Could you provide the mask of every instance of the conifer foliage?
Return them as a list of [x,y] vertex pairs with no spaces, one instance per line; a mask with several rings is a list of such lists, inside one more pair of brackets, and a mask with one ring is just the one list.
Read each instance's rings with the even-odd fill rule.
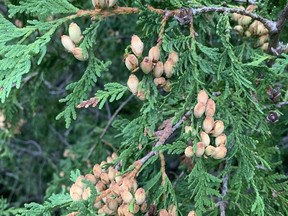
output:
[[[172,216],[181,215],[195,216],[208,215],[288,215],[288,167],[286,163],[288,141],[288,38],[287,34],[288,4],[284,1],[250,1],[230,0],[224,3],[210,0],[191,1],[121,0],[21,0],[17,1],[1,1],[0,28],[0,96],[2,103],[0,111],[0,154],[4,177],[0,179],[0,184],[8,188],[0,191],[4,196],[0,200],[0,211],[2,215],[117,215],[121,216],[146,215]],[[26,171],[19,169],[14,176],[6,170],[12,166],[29,164],[26,157],[19,157],[16,162],[11,159],[20,151],[46,162],[40,166],[49,181],[43,202],[34,198],[8,203],[15,195],[28,190],[29,182],[18,179],[18,174]],[[8,172],[17,180],[14,187],[10,187]],[[17,181],[24,185],[18,191]],[[13,192],[9,197],[5,196],[8,190]],[[31,146],[35,147],[38,151],[31,150]]]

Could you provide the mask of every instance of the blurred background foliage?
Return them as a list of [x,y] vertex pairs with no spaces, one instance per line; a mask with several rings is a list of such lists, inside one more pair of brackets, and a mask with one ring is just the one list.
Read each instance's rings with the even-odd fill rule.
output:
[[[20,89],[14,89],[5,103],[0,105],[0,109],[3,113],[4,125],[0,131],[0,195],[6,199],[10,206],[19,207],[26,203],[33,201],[42,203],[44,198],[66,189],[72,183],[69,179],[70,171],[77,169],[84,173],[88,173],[94,164],[103,160],[119,148],[121,140],[116,136],[119,132],[111,126],[105,133],[105,128],[114,113],[122,103],[128,102],[116,119],[126,118],[131,120],[138,115],[142,102],[134,98],[130,99],[128,92],[122,100],[112,103],[106,103],[102,110],[95,108],[82,109],[78,110],[78,117],[67,130],[63,119],[56,121],[55,117],[65,108],[65,104],[59,103],[59,100],[67,95],[65,88],[69,83],[79,80],[86,67],[85,63],[77,61],[63,49],[59,37],[68,31],[68,24],[59,28],[51,41],[46,55],[41,65],[37,67],[36,60],[33,64],[32,70]],[[136,33],[141,35],[145,22],[137,20],[138,15],[130,15],[126,16],[113,16],[103,21],[98,32],[96,47],[94,53],[100,60],[112,62],[108,72],[104,73],[97,83],[90,96],[92,97],[98,89],[103,89],[105,83],[112,82],[118,82],[125,85],[129,72],[123,63],[123,56],[125,49],[130,43],[131,35]],[[288,174],[288,105],[280,107],[282,114],[279,122],[270,125],[273,135],[270,142],[275,144],[279,149],[280,155],[284,163],[278,167],[279,171]],[[209,14],[201,16],[197,16],[194,26],[198,34],[197,41],[212,47],[221,47],[215,29],[219,15]],[[263,1],[258,11],[265,17],[275,19],[286,2],[285,0],[274,0],[272,1]],[[21,22],[24,26],[34,17],[19,14],[12,18],[8,18],[7,4],[19,4],[18,0],[1,0],[0,5],[0,12],[13,23]],[[141,1],[159,8],[178,8],[177,1],[151,1]],[[232,42],[234,46],[254,43],[253,39],[243,39],[232,31]],[[212,4],[219,5],[224,1],[208,0],[183,1],[186,6],[191,4],[208,5]],[[76,7],[84,9],[92,8],[91,2],[86,0],[70,0]],[[154,32],[150,32],[152,36],[146,35],[145,42],[150,48],[157,36]],[[92,22],[88,19],[76,19],[75,22],[79,24],[83,30]],[[175,158],[171,157],[170,161],[167,166],[167,172],[175,170]],[[119,0],[121,6],[132,5],[134,1]],[[287,32],[282,34],[281,40],[288,42],[288,36]],[[225,4],[234,5],[236,1],[227,0]],[[286,85],[279,80],[274,84],[281,86]],[[157,17],[154,22],[158,24],[162,21]],[[288,92],[282,92],[285,96],[287,102]],[[171,26],[177,22],[173,20]],[[184,34],[187,28],[183,28]],[[154,21],[149,19],[149,23]]]

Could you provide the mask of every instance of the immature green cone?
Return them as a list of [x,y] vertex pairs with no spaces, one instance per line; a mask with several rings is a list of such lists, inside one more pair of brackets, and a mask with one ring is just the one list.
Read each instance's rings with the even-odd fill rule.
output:
[[63,35],[62,34],[61,39],[62,44],[67,51],[71,53],[73,53],[74,49],[75,49],[75,45],[69,36],[65,35]]
[[164,71],[164,67],[163,62],[159,61],[158,61],[155,66],[153,70],[153,74],[155,78],[157,78],[161,77]]
[[141,63],[140,66],[142,70],[145,74],[147,74],[151,72],[153,68],[153,64],[151,60],[147,57],[145,57]]
[[153,47],[149,50],[149,52],[148,57],[150,61],[154,63],[155,62],[157,62],[160,58],[160,51],[159,46],[155,46]]
[[128,82],[127,80],[127,85],[129,89],[132,93],[132,94],[136,95],[138,91],[139,79],[133,74],[132,73],[129,77]]
[[139,63],[138,60],[135,55],[131,54],[127,56],[125,60],[125,64],[128,70],[131,70],[129,71],[134,72],[136,68],[137,68]]
[[139,57],[141,56],[144,48],[144,45],[140,38],[136,35],[133,35],[131,39],[131,48],[134,54]]
[[82,33],[80,28],[76,23],[72,22],[69,26],[69,36],[73,42],[77,44],[81,41],[82,37]]
[[86,61],[89,57],[88,53],[86,52],[84,55],[82,48],[77,47],[73,50],[73,54],[76,59],[80,61]]

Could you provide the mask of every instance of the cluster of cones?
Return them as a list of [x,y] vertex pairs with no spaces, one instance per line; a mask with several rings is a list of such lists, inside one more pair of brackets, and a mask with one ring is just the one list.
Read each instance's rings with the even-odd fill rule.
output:
[[104,168],[107,163],[111,163],[117,158],[116,154],[112,154],[112,156],[107,158],[107,160],[93,166],[93,174],[82,175],[78,177],[75,183],[71,186],[70,191],[70,195],[73,201],[88,200],[91,195],[91,189],[85,182],[90,181],[94,186],[98,195],[99,194],[100,197],[102,193],[109,192],[106,196],[101,199],[95,199],[94,206],[97,210],[98,214],[126,216],[132,216],[138,212],[142,212],[143,214],[147,211],[146,194],[143,188],[139,188],[135,179],[126,178],[122,178],[117,170],[111,166],[107,169]]
[[[198,102],[194,108],[194,115],[196,118],[200,118],[205,114],[205,118],[203,121],[202,127],[203,131],[200,133],[200,137],[201,141],[196,144],[196,151],[193,150],[193,146],[189,146],[185,149],[185,153],[186,157],[191,157],[194,155],[197,157],[202,157],[203,155],[206,157],[211,157],[215,159],[222,159],[226,156],[227,150],[226,146],[227,138],[224,132],[224,125],[223,121],[219,120],[215,121],[213,117],[216,111],[216,105],[213,99],[209,99],[208,95],[205,90],[201,90],[198,94],[197,99]],[[210,137],[215,137],[213,146]],[[187,132],[193,128],[190,126],[187,126],[191,128],[185,128]]]
[[138,90],[138,85],[139,87],[140,81],[134,73],[139,70],[139,60],[141,60],[140,67],[143,73],[149,74],[151,71],[154,77],[154,82],[157,87],[161,87],[164,91],[169,92],[171,89],[171,85],[168,79],[172,77],[173,71],[176,64],[179,58],[177,52],[170,52],[168,58],[164,64],[160,59],[160,46],[158,45],[152,47],[149,51],[148,56],[142,58],[143,48],[144,50],[144,45],[140,38],[136,35],[133,35],[131,39],[131,47],[133,54],[128,54],[125,58],[125,64],[128,70],[130,70],[132,74],[128,78],[127,85],[132,93],[138,96],[139,99],[145,99],[144,92]]
[[[239,24],[234,27],[234,30],[238,32],[238,33],[247,37],[255,36],[258,39],[255,45],[256,47],[260,47],[262,50],[266,51],[268,48],[269,31],[268,30],[262,23],[256,20],[255,19],[252,23],[252,19],[251,17],[235,13],[232,14],[232,19],[238,23]],[[246,11],[251,12],[252,12],[257,9],[257,5],[249,5],[246,9]],[[245,9],[244,6],[243,9]]]
[[82,34],[80,27],[75,23],[71,23],[69,26],[69,36],[65,35],[63,35],[61,36],[61,40],[62,44],[64,47],[68,52],[73,54],[76,59],[80,61],[84,61],[88,59],[88,53],[84,53],[82,49],[82,48],[75,46],[78,44],[79,44],[83,37]]

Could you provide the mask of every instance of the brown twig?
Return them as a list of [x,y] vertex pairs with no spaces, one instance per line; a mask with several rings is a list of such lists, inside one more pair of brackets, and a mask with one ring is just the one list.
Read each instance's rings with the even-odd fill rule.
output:
[[276,31],[272,32],[270,32],[270,40],[268,48],[269,53],[272,54],[277,54],[275,55],[279,54],[274,52],[276,51],[274,51],[278,46],[279,41],[281,32],[283,30],[286,20],[287,22],[288,16],[288,3],[287,3],[284,9],[280,15],[276,23]]

